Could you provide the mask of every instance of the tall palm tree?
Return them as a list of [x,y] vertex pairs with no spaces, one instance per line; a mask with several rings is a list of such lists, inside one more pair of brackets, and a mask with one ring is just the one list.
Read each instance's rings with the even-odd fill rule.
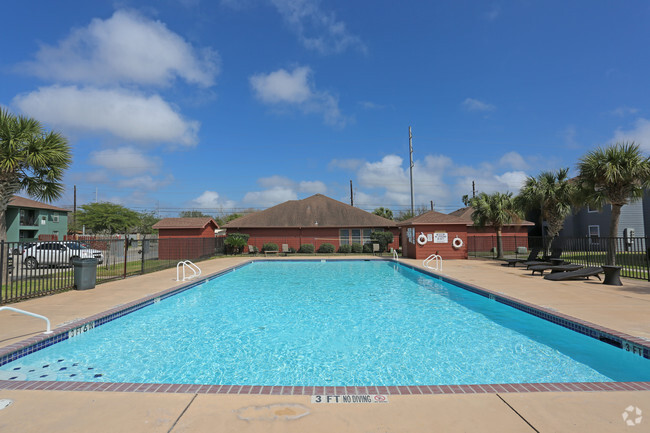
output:
[[608,265],[616,265],[616,240],[621,208],[632,200],[642,197],[644,189],[650,187],[650,158],[642,156],[639,146],[633,143],[617,143],[613,145],[591,151],[580,160],[578,166],[579,172],[578,181],[580,189],[582,203],[600,207],[606,204],[611,204],[612,208],[609,238],[606,261]]
[[571,213],[571,206],[575,199],[577,188],[576,184],[569,179],[569,168],[564,168],[559,170],[542,172],[536,177],[528,177],[518,196],[515,200],[518,207],[523,210],[539,210],[541,223],[546,220],[548,229],[546,234],[547,238],[546,248],[550,249],[552,241],[562,229],[565,218]]
[[520,212],[516,206],[511,192],[503,193],[496,192],[489,195],[483,192],[469,199],[469,205],[475,209],[472,214],[472,218],[474,225],[479,227],[492,226],[495,230],[497,238],[497,258],[503,258],[503,251],[502,232],[503,226],[513,223],[515,219],[520,216]]
[[71,157],[70,148],[66,139],[61,134],[46,131],[37,120],[23,116],[15,116],[7,110],[0,108],[0,240],[6,240],[6,209],[11,198],[18,192],[23,190],[29,195],[39,200],[50,201],[60,197],[64,188],[61,182],[65,171],[71,163]]

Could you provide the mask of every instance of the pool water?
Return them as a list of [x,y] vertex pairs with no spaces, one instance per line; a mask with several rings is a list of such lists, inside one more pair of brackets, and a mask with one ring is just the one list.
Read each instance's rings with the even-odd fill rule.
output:
[[0,367],[1,379],[162,383],[321,386],[423,385],[547,382],[650,381],[650,361],[646,359],[397,264],[380,261],[277,262],[255,262],[135,312]]

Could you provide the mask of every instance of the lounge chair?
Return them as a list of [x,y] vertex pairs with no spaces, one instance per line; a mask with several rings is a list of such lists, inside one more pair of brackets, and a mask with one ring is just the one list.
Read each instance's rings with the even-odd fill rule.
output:
[[285,256],[289,254],[287,253],[290,253],[290,250],[288,244],[282,244],[282,252]]
[[555,264],[550,259],[559,259],[562,253],[562,249],[553,249],[551,255],[543,257],[542,260],[525,261],[521,264],[525,265],[529,270],[530,266],[541,265],[551,265]]
[[541,249],[539,248],[533,248],[530,253],[527,259],[505,259],[506,263],[505,265],[509,267],[511,266],[515,268],[517,263],[522,263],[528,261],[534,261],[537,257]]
[[373,255],[379,253],[380,248],[379,244],[375,243],[372,244],[372,249]]
[[553,273],[562,272],[568,272],[578,270],[583,268],[583,265],[573,264],[567,264],[569,263],[561,265],[538,265],[530,266],[528,269],[532,271],[532,275],[535,275],[535,272],[539,272],[543,277],[544,271],[549,270]]
[[601,280],[600,276],[597,274],[605,272],[602,267],[586,267],[581,269],[573,271],[567,272],[562,272],[552,273],[544,276],[545,279],[549,280],[558,281],[580,279],[587,279],[591,276],[596,276],[600,280]]
[[257,249],[256,247],[252,245],[248,245],[248,250],[250,255],[251,254],[257,255],[258,250]]

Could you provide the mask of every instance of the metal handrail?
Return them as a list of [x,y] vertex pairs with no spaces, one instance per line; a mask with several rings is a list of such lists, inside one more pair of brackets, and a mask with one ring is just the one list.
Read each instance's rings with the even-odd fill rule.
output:
[[[442,271],[442,258],[441,256],[436,254],[432,254],[424,260],[423,261],[423,267],[433,270],[437,270]],[[431,262],[435,262],[435,266],[431,266]]]
[[396,250],[394,249],[392,249],[392,253],[393,253],[392,255],[394,260],[399,261],[398,255]]
[[[190,280],[201,275],[201,269],[195,264],[189,260],[188,260],[178,262],[177,267],[177,281],[182,281]],[[183,277],[182,280],[180,279],[179,270],[179,266],[183,265],[182,266]],[[193,275],[186,276],[186,268],[189,268],[193,273]]]
[[52,333],[49,319],[47,317],[37,314],[11,307],[0,307],[0,311],[5,310],[13,311],[19,313],[23,314],[37,318],[39,318],[46,321],[47,327],[46,331],[43,333],[47,334],[51,334]]

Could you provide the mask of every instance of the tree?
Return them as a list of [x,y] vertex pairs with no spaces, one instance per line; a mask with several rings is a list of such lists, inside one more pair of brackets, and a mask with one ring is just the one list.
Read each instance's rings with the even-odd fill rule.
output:
[[479,227],[492,226],[495,230],[497,238],[497,258],[503,258],[502,228],[506,225],[511,224],[520,214],[512,197],[512,193],[502,193],[496,192],[489,195],[483,192],[469,200],[469,204],[475,209],[472,214],[472,218],[474,225]]
[[548,226],[546,248],[550,249],[552,241],[562,229],[565,218],[571,213],[572,205],[576,196],[577,186],[568,176],[569,168],[564,168],[559,170],[542,172],[536,178],[528,177],[519,194],[515,199],[516,204],[523,211],[540,210],[540,224],[546,221]]
[[16,193],[23,190],[30,196],[43,201],[52,201],[60,197],[64,190],[64,186],[61,182],[65,171],[71,163],[71,154],[67,139],[57,132],[47,132],[37,120],[22,116],[15,116],[4,109],[0,108],[0,240],[6,240],[6,210],[9,202]]
[[106,234],[125,233],[137,228],[142,220],[140,214],[121,205],[105,202],[87,204],[80,207],[82,211],[78,213],[77,217],[78,223],[84,226],[95,234]]
[[231,233],[227,235],[225,241],[224,239],[224,244],[229,247],[230,251],[234,254],[242,253],[243,249],[247,244],[248,240],[250,236],[249,234],[241,233]]
[[404,221],[414,217],[417,216],[421,215],[429,211],[429,210],[426,206],[422,205],[420,206],[415,207],[415,212],[413,213],[410,209],[408,210],[404,210],[400,211],[395,219],[397,221]]
[[387,219],[392,220],[393,218],[393,214],[392,210],[383,207],[379,207],[374,210],[373,213],[374,214]]
[[212,218],[211,216],[203,213],[203,212],[195,210],[191,210],[187,211],[182,211],[179,213],[179,217],[184,218]]
[[146,234],[150,234],[154,232],[153,228],[152,226],[161,220],[152,212],[142,212],[138,214],[139,220],[137,224],[134,228],[137,233]]
[[371,240],[379,243],[380,248],[380,252],[387,251],[387,245],[394,241],[394,236],[392,232],[388,231],[375,231],[371,233]]
[[612,206],[610,230],[606,260],[607,265],[616,265],[616,237],[618,233],[618,225],[622,206],[626,205],[632,200],[642,197],[644,189],[650,187],[650,158],[642,156],[639,146],[633,143],[617,143],[605,148],[597,148],[581,158],[578,164],[579,173],[578,180],[580,191],[580,203],[600,207],[608,203]]
[[237,213],[232,213],[234,214],[229,214],[222,217],[216,217],[215,220],[220,227],[225,224],[229,222],[242,216],[243,216],[243,214]]

